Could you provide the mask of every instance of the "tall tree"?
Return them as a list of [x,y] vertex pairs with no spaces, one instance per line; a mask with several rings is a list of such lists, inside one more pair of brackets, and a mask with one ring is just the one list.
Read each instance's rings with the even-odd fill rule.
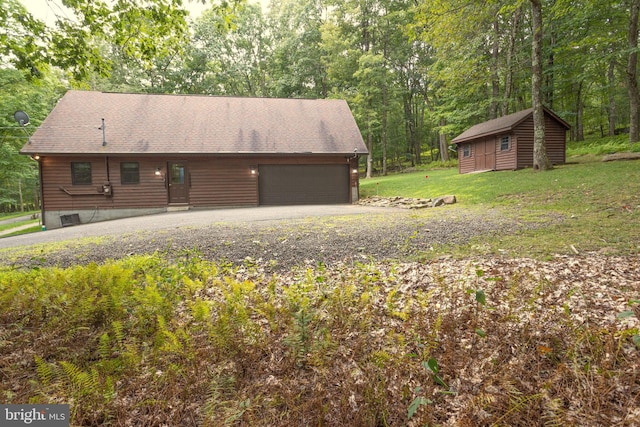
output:
[[630,7],[630,14],[628,38],[629,57],[628,58],[627,73],[629,97],[630,109],[630,126],[629,135],[631,144],[640,140],[640,94],[638,88],[637,64],[638,60],[638,22],[640,11],[640,0],[631,0]]
[[193,43],[190,55],[200,58],[204,63],[206,93],[220,95],[249,96],[270,96],[270,80],[267,69],[267,61],[271,53],[271,41],[260,6],[248,4],[238,10],[229,30],[225,25],[227,18],[218,14],[214,9],[207,10],[195,23]]
[[[121,56],[135,62],[143,69],[151,69],[158,59],[173,55],[188,43],[189,33],[187,22],[188,11],[184,7],[183,0],[116,0],[108,2],[88,0],[66,0],[62,2],[66,8],[65,16],[57,16],[53,27],[45,27],[43,23],[36,20],[15,0],[0,0],[0,23],[28,34],[28,38],[22,37],[22,42],[16,43],[15,34],[8,31],[0,34],[3,48],[2,53],[10,55],[17,66],[22,69],[36,67],[41,62],[53,64],[70,73],[77,82],[84,82],[95,74],[105,76],[109,75],[113,65],[108,50],[103,49],[105,42],[118,49]],[[234,8],[242,4],[244,0],[231,0],[217,7],[218,12],[228,19]]]
[[537,171],[543,171],[551,169],[551,163],[547,155],[546,149],[545,132],[545,116],[544,112],[542,80],[543,79],[542,62],[543,19],[542,14],[542,4],[541,0],[531,0],[532,20],[533,25],[532,50],[532,93],[534,133],[533,169]]
[[9,63],[19,69],[27,70],[37,76],[39,72],[38,68],[47,62],[48,54],[42,42],[47,40],[42,38],[46,28],[44,23],[32,17],[18,0],[0,0],[0,62]]
[[321,31],[326,19],[327,8],[323,0],[274,0],[270,3],[267,24],[269,31],[273,38],[273,52],[269,59],[270,80],[273,87],[272,91],[275,96],[284,97],[324,98],[328,96],[326,63],[322,60],[326,53],[322,48],[322,35]]

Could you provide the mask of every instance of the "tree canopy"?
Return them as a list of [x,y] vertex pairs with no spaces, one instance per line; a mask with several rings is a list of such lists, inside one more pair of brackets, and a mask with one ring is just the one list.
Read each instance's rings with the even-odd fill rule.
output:
[[[110,2],[87,0],[51,0],[50,4],[64,6],[69,13],[58,15],[53,27],[37,20],[16,0],[0,0],[0,66],[2,95],[12,93],[16,102],[42,120],[61,91],[47,90],[45,105],[31,103],[29,96],[17,94],[12,83],[16,78],[36,92],[45,86],[90,88],[96,90],[275,97],[340,98],[348,100],[371,152],[368,162],[368,176],[404,165],[447,158],[447,141],[473,124],[531,107],[537,98],[572,125],[570,138],[580,141],[590,134],[607,135],[631,131],[630,140],[637,140],[639,110],[637,66],[639,0],[500,0],[478,1],[448,0],[418,0],[411,2],[392,0],[273,0],[262,6],[239,0],[212,3],[210,9],[195,19],[188,14],[189,3],[181,0],[119,0]],[[11,120],[13,106],[2,110],[5,128]],[[539,50],[534,49],[536,22],[541,26]],[[534,90],[532,76],[539,73],[539,92]],[[541,21],[534,20],[539,9]]]

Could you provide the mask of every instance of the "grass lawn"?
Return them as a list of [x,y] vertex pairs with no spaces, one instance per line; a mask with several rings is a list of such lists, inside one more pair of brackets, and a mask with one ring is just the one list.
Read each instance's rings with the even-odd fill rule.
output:
[[[624,254],[637,253],[640,247],[640,190],[640,161],[601,162],[599,157],[588,155],[569,158],[569,164],[558,166],[550,171],[537,173],[529,169],[471,174],[459,174],[456,169],[437,169],[361,180],[361,197],[376,196],[396,196],[430,198],[450,194],[456,195],[459,208],[480,209],[499,209],[506,215],[534,221],[543,216],[553,214],[564,220],[556,224],[518,236],[508,236],[492,241],[483,240],[481,254],[500,254],[506,250],[520,256],[547,256],[553,253],[565,253],[569,251],[600,251]],[[470,246],[450,249],[466,257],[479,249],[477,242],[470,242]]]

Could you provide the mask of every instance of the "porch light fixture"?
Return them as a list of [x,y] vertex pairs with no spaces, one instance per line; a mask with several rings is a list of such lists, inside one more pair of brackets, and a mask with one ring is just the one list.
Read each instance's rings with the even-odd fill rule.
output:
[[35,161],[39,161],[40,157],[39,154],[35,154],[31,156],[31,159]]
[[257,172],[257,167],[253,166],[251,166],[250,169],[251,175],[257,175],[258,171]]
[[352,169],[352,173],[354,174],[357,174],[358,173],[358,169],[354,169],[356,168]]
[[162,176],[162,172],[160,167],[157,167],[155,171],[155,176]]

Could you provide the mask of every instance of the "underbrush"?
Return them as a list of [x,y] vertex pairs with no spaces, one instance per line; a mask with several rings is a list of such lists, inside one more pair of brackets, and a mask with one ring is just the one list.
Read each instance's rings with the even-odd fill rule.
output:
[[520,425],[637,425],[640,421],[639,291],[640,269],[637,257],[601,259],[561,258],[544,263],[525,259],[470,261],[444,260],[427,264],[365,264],[349,267],[314,265],[271,276],[249,258],[241,267],[203,261],[196,253],[185,253],[181,261],[172,263],[159,256],[144,256],[84,267],[22,271],[6,269],[0,272],[0,394],[3,403],[70,403],[73,425],[248,425],[252,426],[325,425],[329,426]]
[[585,156],[590,155],[599,156],[621,152],[640,152],[640,143],[629,143],[629,135],[619,135],[619,136],[596,138],[583,141],[569,141],[567,144],[567,157],[569,158],[573,156]]

